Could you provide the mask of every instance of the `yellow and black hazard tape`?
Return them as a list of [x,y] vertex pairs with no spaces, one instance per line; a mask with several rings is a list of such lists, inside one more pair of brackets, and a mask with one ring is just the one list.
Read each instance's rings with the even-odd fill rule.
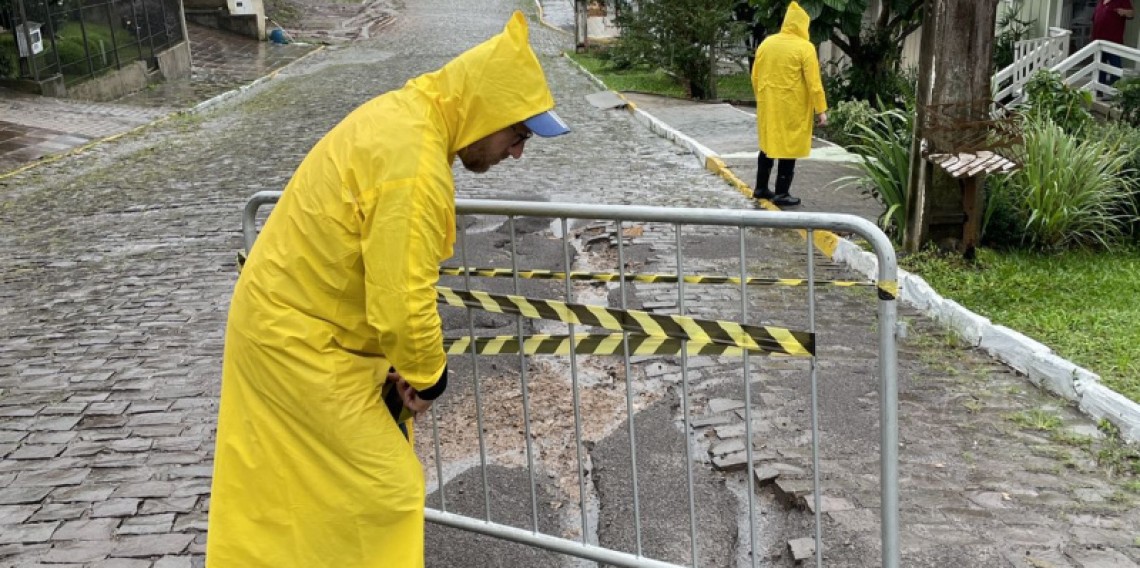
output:
[[898,298],[900,287],[898,281],[884,281],[877,282],[878,294],[879,299],[885,301],[892,301]]
[[706,320],[672,314],[656,314],[635,310],[622,310],[609,307],[533,299],[520,296],[495,294],[479,291],[454,290],[446,287],[436,287],[440,302],[453,306],[477,308],[496,313],[518,314],[528,318],[560,321],[566,323],[598,327],[614,331],[626,331],[644,334],[653,337],[663,337],[734,346],[757,352],[786,354],[796,356],[814,356],[814,334],[774,327],[742,324],[735,322]]
[[[621,333],[595,334],[555,335],[542,334],[523,337],[522,352],[527,355],[570,355],[572,342],[574,354],[583,355],[625,355],[626,350]],[[664,337],[654,337],[637,333],[628,333],[629,342],[628,353],[632,355],[678,355],[684,352],[691,356],[706,355],[739,356],[746,350],[735,346],[704,342],[688,341]],[[475,337],[475,350],[477,355],[502,355],[519,354],[520,344],[518,336]],[[444,339],[444,349],[450,355],[471,354],[472,337],[467,336]]]
[[[448,276],[468,276],[508,278],[517,274],[520,279],[548,279],[565,280],[567,275],[564,271],[542,270],[535,269],[514,271],[506,268],[458,267],[441,267],[439,273]],[[801,286],[809,283],[807,279],[746,277],[745,284],[755,286]],[[676,283],[678,279],[677,274],[645,273],[628,273],[624,275],[626,281],[649,283]],[[740,284],[740,277],[708,275],[695,275],[683,275],[683,282],[691,284]],[[618,272],[599,272],[571,271],[570,280],[615,282],[620,280],[621,276]],[[871,281],[843,281],[815,280],[813,285],[840,287],[875,286]]]

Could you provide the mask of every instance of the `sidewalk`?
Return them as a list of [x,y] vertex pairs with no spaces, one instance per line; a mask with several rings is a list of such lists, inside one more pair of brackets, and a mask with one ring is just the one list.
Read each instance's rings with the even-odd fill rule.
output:
[[[755,115],[728,104],[707,104],[637,93],[629,93],[622,95],[639,108],[660,121],[664,127],[679,132],[698,146],[689,148],[703,161],[709,152],[722,160],[735,177],[752,187],[755,183],[757,146]],[[806,212],[842,212],[857,215],[875,222],[882,209],[881,205],[871,197],[862,195],[856,187],[843,185],[842,178],[860,173],[854,165],[855,157],[827,141],[814,139],[811,157],[797,161],[796,177],[792,187],[792,194],[802,199],[802,204],[794,210]]]

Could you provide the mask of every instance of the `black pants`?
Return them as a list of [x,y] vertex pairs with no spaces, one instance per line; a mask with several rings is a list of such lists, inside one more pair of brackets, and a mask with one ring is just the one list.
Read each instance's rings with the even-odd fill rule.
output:
[[[789,194],[790,187],[794,174],[796,159],[778,159],[777,176],[775,194]],[[758,168],[756,186],[756,192],[762,192],[766,191],[773,164],[776,160],[770,158],[761,150],[758,155]]]

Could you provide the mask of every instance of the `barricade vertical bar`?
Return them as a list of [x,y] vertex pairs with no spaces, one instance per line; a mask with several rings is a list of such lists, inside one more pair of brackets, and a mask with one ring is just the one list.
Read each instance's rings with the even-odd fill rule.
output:
[[[817,356],[813,354],[810,359],[811,411],[814,509],[815,523],[815,556],[817,568],[822,568],[822,529],[821,492],[819,451],[818,396]],[[812,229],[807,229],[807,283],[809,332],[814,334],[816,330],[815,307],[814,256],[814,233]]]
[[[528,363],[525,351],[522,347],[525,343],[522,315],[516,316],[520,363],[520,383],[522,396],[524,429],[526,448],[527,464],[532,508],[533,532],[538,533],[539,529],[536,483],[534,472],[534,457],[531,430],[528,379]],[[518,277],[517,244],[515,225],[515,216],[511,215],[508,219],[511,249],[511,263],[514,294],[520,296],[520,281]]]
[[897,322],[897,266],[893,246],[884,234],[864,234],[872,244],[877,256],[879,284],[889,283],[895,287],[895,294],[889,298],[884,297],[880,288],[879,317],[881,393],[880,397],[881,407],[881,518],[882,564],[884,568],[898,568],[900,564],[899,531],[898,444],[898,402],[896,328]]
[[[471,345],[471,355],[474,393],[476,409],[476,416],[478,435],[479,453],[485,510],[485,519],[490,523],[491,517],[488,472],[486,458],[486,446],[484,434],[481,389],[478,362],[478,355],[474,328],[472,308],[468,307],[466,311],[468,328],[468,335],[472,338]],[[470,271],[465,269],[469,266],[467,258],[467,237],[466,222],[460,222],[460,230],[461,260],[464,267],[464,285],[467,290],[471,290],[471,284]]]
[[437,483],[440,501],[440,511],[447,512],[446,506],[441,458],[438,423],[436,413],[430,410],[429,411],[432,427],[434,452],[437,477]]
[[[755,568],[757,564],[755,501],[755,481],[753,452],[752,407],[749,352],[746,348],[742,352],[745,408],[745,421],[747,472],[748,506],[749,510],[749,530],[750,564]],[[740,290],[741,294],[741,322],[746,324],[748,313],[747,270],[745,232],[744,227],[739,227]]]
[[[626,400],[630,446],[630,455],[632,476],[631,483],[633,495],[633,509],[635,528],[637,556],[643,556],[639,495],[636,436],[633,403],[632,371],[631,366],[628,333],[623,330],[623,354],[626,385]],[[618,261],[620,304],[622,310],[627,310],[623,224],[623,220],[615,220],[618,246]]]
[[[692,437],[689,414],[690,406],[689,397],[687,341],[681,341],[682,408],[685,439],[685,451],[690,519],[690,530],[692,561],[693,567],[698,566],[698,553],[694,486],[692,463]],[[682,226],[679,222],[674,224],[676,244],[676,263],[678,294],[678,311],[679,315],[685,315],[684,278],[682,240]]]
[[[581,541],[587,544],[588,520],[586,504],[586,494],[582,448],[582,438],[580,396],[578,384],[578,376],[575,331],[574,323],[568,323],[568,332],[570,348],[570,358],[573,404],[574,412],[576,461],[579,484],[579,502],[581,518]],[[572,286],[570,277],[571,267],[569,250],[570,246],[567,218],[561,217],[561,225],[565,280],[565,298],[567,303],[573,302]]]

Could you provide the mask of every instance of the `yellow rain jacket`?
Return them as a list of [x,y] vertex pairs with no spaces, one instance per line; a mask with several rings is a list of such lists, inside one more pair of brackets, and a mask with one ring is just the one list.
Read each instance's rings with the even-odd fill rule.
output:
[[555,106],[538,60],[529,45],[526,19],[516,11],[502,32],[445,65],[359,107],[317,143],[299,167],[267,221],[237,282],[227,324],[206,560],[209,568],[423,567],[423,514],[425,491],[420,462],[379,396],[390,364],[418,391],[432,388],[446,368],[435,290],[440,262],[452,255],[455,236],[454,188],[451,167],[458,149]]
[[787,9],[780,32],[765,39],[757,49],[751,75],[752,86],[756,97],[759,147],[771,159],[792,159],[806,157],[810,154],[814,115],[826,111],[828,107],[821,80],[818,59],[815,47],[809,40],[810,17],[796,2],[792,2]]

